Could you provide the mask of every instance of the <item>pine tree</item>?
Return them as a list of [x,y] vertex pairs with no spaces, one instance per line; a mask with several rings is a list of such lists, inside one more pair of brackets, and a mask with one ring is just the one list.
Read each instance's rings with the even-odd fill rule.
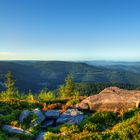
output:
[[73,78],[71,74],[69,74],[65,80],[66,85],[65,86],[65,93],[69,96],[71,96],[72,92],[74,87]]
[[63,97],[64,98],[73,96],[74,92],[74,85],[73,78],[71,74],[70,74],[66,77],[65,81],[65,85],[60,86],[59,90],[61,97]]
[[6,90],[6,94],[9,98],[14,97],[18,97],[19,96],[18,93],[17,89],[15,87],[15,80],[14,80],[12,72],[9,71],[6,75],[6,80],[5,84]]

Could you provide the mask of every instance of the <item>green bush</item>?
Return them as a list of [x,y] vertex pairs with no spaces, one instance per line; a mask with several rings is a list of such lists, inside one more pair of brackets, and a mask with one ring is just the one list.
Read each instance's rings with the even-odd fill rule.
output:
[[122,116],[124,120],[128,119],[132,117],[138,113],[139,111],[139,109],[135,108],[137,109],[132,109],[123,114],[123,116]]
[[38,100],[42,101],[49,100],[54,100],[56,98],[54,93],[51,91],[47,92],[41,91],[41,93],[39,93],[38,98]]
[[75,133],[80,132],[80,131],[77,125],[66,125],[68,126],[64,126],[60,128],[60,132],[65,134],[66,135],[72,135],[70,134]]
[[91,117],[90,116],[88,120],[93,123],[98,124],[100,124],[107,128],[110,127],[114,126],[117,122],[118,124],[119,119],[120,119],[115,113],[111,112],[98,112],[94,113]]
[[19,110],[14,110],[11,114],[2,116],[0,116],[0,125],[5,124],[9,124],[13,121],[18,120],[18,117],[21,111]]
[[83,130],[85,130],[91,132],[98,132],[102,131],[102,129],[100,125],[98,124],[91,123],[87,123],[83,126]]
[[0,140],[7,140],[7,136],[2,132],[0,130]]
[[62,137],[58,134],[57,134],[50,132],[46,132],[44,136],[44,140],[57,140],[61,138]]
[[65,104],[69,106],[74,105],[80,102],[78,101],[80,100],[74,99],[73,99],[69,101]]

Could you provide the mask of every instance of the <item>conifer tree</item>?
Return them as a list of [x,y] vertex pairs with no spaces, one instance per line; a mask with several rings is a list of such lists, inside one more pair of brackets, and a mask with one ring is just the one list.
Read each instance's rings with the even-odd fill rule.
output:
[[70,73],[66,78],[65,81],[65,85],[60,86],[59,91],[61,95],[61,97],[65,98],[63,97],[69,97],[73,96],[74,92],[74,86],[73,77]]
[[18,97],[19,96],[18,93],[17,89],[15,87],[15,80],[14,80],[12,72],[9,71],[6,75],[6,80],[5,84],[6,90],[6,94],[9,98],[14,97]]

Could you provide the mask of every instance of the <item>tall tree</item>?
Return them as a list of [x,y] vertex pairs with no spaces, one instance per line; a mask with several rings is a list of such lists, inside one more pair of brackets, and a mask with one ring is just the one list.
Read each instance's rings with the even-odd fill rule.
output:
[[65,81],[65,85],[60,86],[59,91],[61,95],[61,97],[69,97],[73,96],[74,92],[74,87],[73,76],[70,74],[66,77]]
[[14,80],[12,72],[9,71],[6,75],[6,83],[5,81],[6,92],[7,96],[11,97],[18,96],[18,92],[16,88],[15,87],[15,80]]
[[65,92],[68,96],[72,96],[71,95],[74,89],[73,77],[70,73],[66,78],[65,81],[66,85],[65,86]]

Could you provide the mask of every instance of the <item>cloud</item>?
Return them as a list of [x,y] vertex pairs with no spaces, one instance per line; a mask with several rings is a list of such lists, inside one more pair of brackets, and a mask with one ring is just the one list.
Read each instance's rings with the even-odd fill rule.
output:
[[0,60],[9,60],[17,55],[15,54],[17,53],[12,52],[0,52]]
[[0,56],[3,55],[15,55],[15,53],[13,52],[0,52]]

